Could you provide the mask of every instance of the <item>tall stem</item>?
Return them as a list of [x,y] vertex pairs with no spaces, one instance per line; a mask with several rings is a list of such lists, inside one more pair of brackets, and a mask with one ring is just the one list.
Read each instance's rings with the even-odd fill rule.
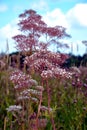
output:
[[23,121],[21,125],[21,129],[24,130],[25,130],[25,126],[24,119],[24,99],[22,102],[23,109],[22,112],[22,117]]
[[6,130],[6,116],[4,119],[4,130]]
[[40,113],[41,106],[42,100],[42,92],[41,90],[40,100],[39,104],[38,109],[36,120],[36,130],[38,130],[38,120]]
[[56,130],[54,120],[51,112],[50,111],[50,101],[51,103],[50,94],[50,89],[48,84],[48,80],[46,80],[47,91],[48,99],[48,113],[50,116],[53,129],[54,130]]

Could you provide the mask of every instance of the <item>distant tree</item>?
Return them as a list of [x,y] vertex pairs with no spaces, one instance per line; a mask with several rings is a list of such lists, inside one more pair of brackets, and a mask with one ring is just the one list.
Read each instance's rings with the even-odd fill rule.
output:
[[[13,37],[13,38],[16,42],[17,43],[16,46],[17,49],[23,51],[29,51],[31,55],[32,53],[32,51],[36,51],[38,49],[47,49],[48,45],[56,43],[58,47],[62,47],[63,46],[58,40],[65,37],[69,37],[71,36],[66,33],[66,29],[65,28],[61,26],[49,27],[47,25],[42,19],[42,17],[33,10],[31,9],[29,10],[27,10],[23,13],[19,15],[20,20],[18,24],[19,28],[22,33]],[[64,45],[65,47],[67,46],[65,45]],[[43,39],[45,40],[42,40]]]
[[64,68],[69,68],[73,66],[74,66],[78,67],[83,66],[87,67],[87,54],[85,54],[82,56],[79,55],[77,56],[70,54],[69,53],[69,58],[65,60],[65,62],[60,66]]

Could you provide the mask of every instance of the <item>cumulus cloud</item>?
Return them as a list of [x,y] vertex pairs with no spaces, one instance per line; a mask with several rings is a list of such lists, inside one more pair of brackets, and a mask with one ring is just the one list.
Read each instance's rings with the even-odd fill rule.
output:
[[87,16],[86,18],[87,12],[87,4],[76,4],[74,7],[69,10],[68,10],[66,14],[64,14],[64,12],[58,8],[55,9],[46,13],[43,17],[44,20],[47,24],[52,26],[57,25],[61,25],[67,28],[71,28],[69,27],[74,28],[78,27],[76,28],[81,27],[87,27]]
[[11,53],[14,49],[15,51],[14,44],[14,40],[13,42],[12,37],[20,33],[19,29],[18,31],[17,22],[18,20],[17,19],[13,21],[5,26],[1,28],[0,29],[0,47],[1,51],[0,49],[1,52],[3,50],[5,53],[6,49],[6,41],[8,38],[9,50]]
[[[77,52],[77,43],[79,48],[79,49],[78,53],[81,54],[85,53],[85,48],[81,41],[82,40],[85,38],[87,33],[87,16],[86,18],[87,12],[87,4],[85,4],[79,3],[81,4],[77,4],[72,8],[65,13],[67,14],[64,14],[64,12],[58,8],[53,10],[54,11],[48,12],[43,16],[44,21],[49,25],[52,26],[59,25],[63,25],[61,26],[66,27],[68,33],[71,34],[72,38],[72,39],[69,39],[67,42],[65,40],[64,42],[68,44],[68,45],[72,45],[68,43],[71,43],[71,41],[72,40],[73,44],[73,51],[75,55]],[[81,39],[82,37],[83,39]]]
[[0,35],[1,33],[0,38],[2,34],[2,38],[5,37],[10,38],[15,35],[19,33],[18,26],[17,28],[18,19],[14,19],[16,20],[11,21],[11,23],[9,23],[5,26],[0,29]]
[[52,10],[54,11],[48,12],[47,13],[47,14],[43,16],[43,20],[50,26],[54,26],[59,25],[63,26],[67,28],[69,28],[69,25],[66,19],[66,17],[62,11],[58,8],[56,9]]
[[87,4],[76,4],[76,6],[75,6],[67,12],[66,16],[68,21],[69,21],[69,23],[72,27],[73,25],[76,26],[74,25],[80,26],[87,27],[87,16],[86,18],[87,14]]
[[7,5],[3,4],[1,4],[0,7],[0,12],[4,12],[8,10],[8,9]]

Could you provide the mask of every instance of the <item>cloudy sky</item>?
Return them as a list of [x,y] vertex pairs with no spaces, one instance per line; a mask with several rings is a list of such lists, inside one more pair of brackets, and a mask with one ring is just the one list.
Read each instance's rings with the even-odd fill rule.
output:
[[[0,0],[0,52],[5,52],[6,50],[6,42],[8,38],[9,50],[11,52],[15,51],[15,44],[13,40],[12,41],[12,36],[19,34],[18,27],[17,28],[18,18],[19,14],[23,13],[26,9],[32,9],[36,11],[37,11],[37,13],[41,15],[43,19],[47,24],[51,26],[62,25],[62,26],[67,28],[67,32],[73,37],[69,39],[66,39],[62,42],[65,42],[69,44],[69,46],[73,45],[73,53],[75,54],[79,54],[81,55],[85,53],[85,48],[86,48],[82,43],[81,41],[86,40],[87,40],[87,0]],[[66,53],[66,51],[68,52],[72,51],[69,49],[68,50],[64,50]],[[78,45],[78,49],[77,51],[77,47]]]

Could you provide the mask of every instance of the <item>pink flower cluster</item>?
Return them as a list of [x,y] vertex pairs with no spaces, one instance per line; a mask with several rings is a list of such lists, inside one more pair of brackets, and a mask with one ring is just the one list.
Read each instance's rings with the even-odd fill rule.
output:
[[16,43],[17,42],[16,46],[17,50],[25,51],[29,51],[34,45],[34,47],[37,46],[38,41],[33,34],[29,35],[28,37],[24,35],[21,34],[21,35],[14,36],[13,39],[15,39]]
[[59,76],[62,77],[71,78],[72,74],[71,73],[66,71],[65,69],[61,69],[60,66],[68,57],[67,55],[56,53],[44,50],[41,50],[37,52],[28,57],[25,58],[25,65],[26,63],[29,67],[31,71],[31,68],[33,68],[35,72],[36,72],[40,73],[42,78],[47,79],[45,78],[50,78],[54,77],[58,78]]
[[53,77],[53,73],[52,70],[43,70],[41,74],[41,76],[43,79],[52,78]]
[[61,77],[62,78],[63,77],[68,78],[72,78],[72,73],[70,72],[68,72],[64,69],[62,69],[58,67],[54,68],[52,68],[52,71],[54,75],[54,77]]
[[30,99],[34,101],[37,101],[37,98],[34,97],[36,97],[41,98],[39,97],[43,94],[42,93],[44,90],[43,86],[39,86],[36,80],[32,79],[30,75],[27,75],[21,71],[17,69],[14,71],[13,72],[10,77],[10,79],[13,83],[15,86],[14,87],[17,92],[18,94],[19,92],[17,99],[18,100],[23,100]]
[[33,85],[37,85],[37,84],[36,80],[33,80],[30,75],[27,75],[25,74],[21,71],[17,69],[11,73],[10,80],[15,84],[15,88],[16,90],[20,90],[20,91],[26,88],[29,88]]
[[22,108],[22,106],[18,105],[13,105],[9,106],[6,110],[9,112],[15,111],[16,112],[21,110]]
[[42,58],[44,61],[48,61],[51,65],[52,63],[51,67],[53,65],[58,66],[65,62],[65,61],[68,57],[68,55],[62,54],[57,53],[45,50],[40,50],[36,52],[30,56],[25,58],[25,64],[30,65],[30,64],[34,64],[36,60],[37,61],[39,59],[40,59],[39,62]]
[[64,69],[62,69],[58,67],[54,68],[50,69],[52,70],[46,70],[42,71],[41,76],[43,79],[44,79],[53,78],[51,77],[56,78],[72,78],[72,73],[70,72],[68,72]]

